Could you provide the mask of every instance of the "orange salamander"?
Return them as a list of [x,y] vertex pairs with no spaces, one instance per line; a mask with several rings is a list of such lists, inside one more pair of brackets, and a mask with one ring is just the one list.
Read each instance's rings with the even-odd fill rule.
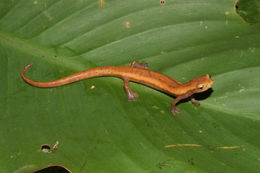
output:
[[40,87],[46,87],[48,88],[61,86],[85,79],[103,76],[110,76],[117,77],[123,79],[124,85],[124,90],[127,95],[129,101],[134,101],[138,98],[138,94],[134,93],[129,87],[129,83],[130,81],[142,84],[176,97],[176,99],[172,101],[171,106],[171,112],[175,115],[181,112],[176,106],[177,103],[186,98],[190,98],[192,103],[197,106],[199,105],[199,101],[194,98],[194,94],[203,92],[207,90],[212,87],[213,81],[208,74],[200,77],[195,78],[190,81],[186,83],[182,83],[175,80],[167,76],[157,72],[153,71],[147,69],[147,63],[134,61],[130,66],[115,66],[99,67],[79,72],[66,77],[51,81],[47,82],[40,82],[31,80],[26,77],[25,73],[32,64],[27,64],[21,72],[21,76],[25,82],[33,86]]

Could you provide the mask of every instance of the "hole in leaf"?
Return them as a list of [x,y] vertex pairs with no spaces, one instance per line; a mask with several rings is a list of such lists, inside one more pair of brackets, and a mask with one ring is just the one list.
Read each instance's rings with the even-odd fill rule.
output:
[[50,166],[45,168],[44,168],[34,172],[32,173],[71,173],[69,170],[61,166]]
[[48,144],[43,144],[45,145],[42,145],[40,150],[42,151],[40,152],[49,153],[52,151],[50,146]]
[[54,150],[58,148],[59,143],[57,140],[56,143],[51,147],[47,144],[43,144],[40,149],[41,152],[48,153],[55,151]]

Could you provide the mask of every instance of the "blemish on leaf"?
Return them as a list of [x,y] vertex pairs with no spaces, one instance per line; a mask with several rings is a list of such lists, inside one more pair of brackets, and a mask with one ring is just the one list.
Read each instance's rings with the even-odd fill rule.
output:
[[229,12],[227,11],[226,10],[224,14],[227,16],[229,15]]
[[254,53],[256,49],[255,47],[250,47],[249,49],[251,53]]
[[127,29],[129,29],[131,27],[131,23],[129,21],[125,21],[123,24],[123,27]]
[[34,3],[32,4],[37,5],[38,3],[38,1],[36,0],[32,2]]
[[160,0],[160,4],[163,5],[167,4],[166,3],[166,0]]
[[105,0],[99,0],[98,5],[99,3],[99,7],[101,7],[105,6],[106,3]]
[[91,89],[95,89],[95,85],[93,85],[89,88]]
[[220,146],[222,147],[217,147],[217,149],[237,149],[242,147],[239,146]]
[[227,16],[231,13],[229,11],[225,11],[224,13],[226,20],[225,18],[225,23],[226,25],[230,23],[229,22],[227,18]]
[[245,91],[245,88],[241,88],[239,91],[240,93]]
[[165,51],[161,50],[160,53],[162,55],[168,53]]
[[171,144],[173,145],[169,145],[163,146],[166,148],[180,147],[199,147],[202,145],[198,144]]
[[229,23],[227,19],[225,22],[226,25]]
[[54,150],[58,148],[59,142],[57,140],[56,143],[53,145],[52,150]]
[[50,14],[49,12],[45,11],[43,12],[44,16],[46,16],[50,22],[51,20],[52,22],[53,18]]
[[159,107],[154,105],[154,106],[151,107],[158,110],[159,108]]

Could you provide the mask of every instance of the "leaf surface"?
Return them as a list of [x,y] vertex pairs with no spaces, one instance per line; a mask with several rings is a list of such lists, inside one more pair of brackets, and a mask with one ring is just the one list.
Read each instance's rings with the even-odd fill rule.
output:
[[[115,172],[133,173],[148,172],[194,172],[198,173],[239,172],[258,172],[260,168],[259,164],[260,146],[259,88],[260,64],[260,27],[259,22],[249,22],[236,10],[234,0],[166,0],[163,6],[160,1],[136,0],[127,1],[117,0],[82,0],[78,1],[66,0],[55,1],[51,0],[13,0],[1,0],[0,5],[0,153],[0,170],[4,172],[27,173],[52,165],[60,165],[73,172]],[[140,95],[137,102],[128,102],[122,88],[122,80],[113,77],[89,79],[57,88],[36,88],[25,83],[20,76],[21,69],[28,63],[35,64],[26,72],[29,78],[40,81],[48,81],[60,78],[82,70],[99,66],[128,65],[134,60],[149,62],[149,69],[168,75],[181,82],[185,82],[204,74],[211,74],[214,81],[213,92],[198,96],[201,100],[201,107],[194,107],[190,102],[184,102],[178,105],[182,112],[179,116],[172,116],[169,110],[173,98],[160,92],[138,84],[131,83],[131,88]],[[41,151],[42,145],[48,145],[51,149],[56,142],[57,148],[48,154]],[[248,15],[259,21],[259,9]],[[248,4],[241,0],[238,8],[243,9],[249,8]],[[256,5],[260,2],[254,1]]]

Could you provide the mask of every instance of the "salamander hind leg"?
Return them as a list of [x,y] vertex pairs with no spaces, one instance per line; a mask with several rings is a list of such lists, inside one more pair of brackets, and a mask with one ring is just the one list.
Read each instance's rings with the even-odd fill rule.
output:
[[173,106],[171,109],[171,113],[174,115],[176,115],[180,113],[179,107],[178,109],[176,106]]
[[148,63],[144,62],[133,61],[130,66],[131,67],[141,68],[148,69]]
[[128,101],[136,101],[138,97],[138,94],[133,92],[129,87],[129,84],[127,79],[123,79],[124,81],[124,90],[127,95],[128,99]]

